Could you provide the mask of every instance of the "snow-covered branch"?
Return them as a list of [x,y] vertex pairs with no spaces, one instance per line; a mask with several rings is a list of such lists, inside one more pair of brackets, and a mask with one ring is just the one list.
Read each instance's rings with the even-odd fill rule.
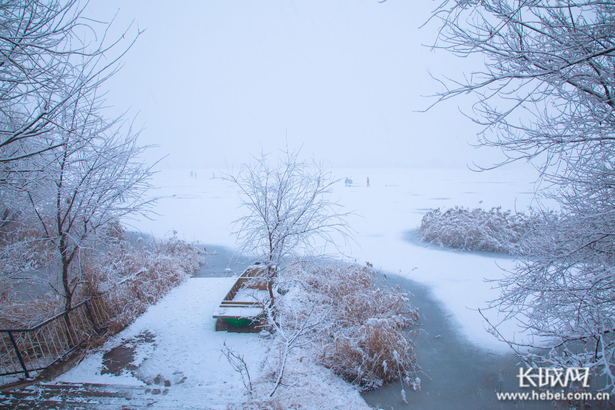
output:
[[244,166],[234,175],[229,173],[224,177],[238,186],[246,214],[234,222],[235,233],[242,251],[249,254],[257,253],[268,266],[268,280],[271,300],[275,300],[272,289],[274,279],[284,260],[294,256],[314,254],[322,255],[328,246],[336,248],[339,241],[349,242],[352,232],[346,221],[349,212],[343,212],[339,204],[329,199],[332,187],[337,181],[318,164],[298,161],[299,152],[282,151],[277,164],[272,164],[268,156],[263,153]]
[[502,310],[508,320],[514,318],[539,341],[532,345],[537,349],[526,354],[527,362],[559,367],[588,366],[605,376],[604,388],[615,392],[615,381],[613,377],[615,340],[613,336],[615,305],[615,126],[615,3],[606,1],[592,0],[577,1],[559,0],[518,1],[514,0],[446,0],[434,13],[432,19],[442,23],[438,39],[434,46],[464,57],[476,54],[483,58],[485,67],[462,80],[440,80],[445,89],[436,95],[438,102],[467,93],[477,97],[469,117],[486,127],[479,136],[479,145],[501,148],[507,159],[502,164],[527,159],[541,172],[541,178],[547,188],[541,193],[558,201],[561,213],[557,215],[546,213],[531,218],[524,239],[527,255],[499,284],[503,293],[492,305]]

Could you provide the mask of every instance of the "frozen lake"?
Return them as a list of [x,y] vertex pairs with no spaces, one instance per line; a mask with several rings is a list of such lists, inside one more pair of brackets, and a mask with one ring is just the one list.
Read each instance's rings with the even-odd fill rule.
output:
[[[356,243],[342,248],[346,258],[362,264],[368,261],[384,271],[395,273],[429,287],[451,320],[451,325],[476,346],[495,352],[508,352],[509,348],[485,331],[485,323],[476,310],[485,307],[488,301],[496,298],[499,292],[483,279],[496,279],[502,276],[502,270],[513,266],[513,260],[495,255],[483,255],[444,250],[416,242],[413,233],[419,225],[423,214],[431,208],[456,206],[513,209],[523,210],[535,202],[534,190],[535,172],[529,168],[505,169],[479,173],[464,169],[430,169],[422,168],[388,169],[331,169],[332,173],[339,178],[349,177],[354,181],[351,187],[345,187],[343,180],[336,184],[332,194],[346,210],[356,213],[348,221],[356,233]],[[154,195],[164,197],[156,204],[154,220],[146,219],[127,221],[133,228],[155,236],[164,236],[175,230],[180,238],[234,248],[235,240],[231,233],[233,221],[242,215],[237,188],[231,183],[219,178],[222,171],[207,169],[162,170],[156,175]],[[511,338],[517,329],[514,325],[504,329]],[[492,311],[491,320],[498,320]],[[365,186],[369,176],[370,187]],[[520,340],[520,335],[515,335],[516,340]]]
[[[342,180],[335,185],[332,195],[346,210],[355,212],[349,221],[356,234],[356,244],[341,247],[346,259],[362,264],[368,261],[384,272],[397,274],[384,282],[398,284],[414,293],[414,302],[420,309],[423,332],[417,343],[418,360],[423,369],[423,389],[421,393],[408,392],[413,408],[433,408],[434,404],[452,408],[514,408],[514,402],[497,402],[494,390],[513,391],[518,390],[516,376],[518,365],[508,346],[487,332],[487,325],[477,310],[498,296],[498,290],[484,280],[501,278],[502,270],[513,266],[513,258],[485,253],[462,253],[423,244],[416,239],[416,231],[425,212],[433,208],[458,206],[525,210],[529,205],[537,205],[534,193],[536,175],[532,169],[507,169],[478,173],[465,169],[332,169],[332,173]],[[135,228],[156,236],[169,235],[174,229],[180,238],[205,244],[216,244],[223,254],[236,245],[232,232],[232,222],[242,215],[237,188],[230,182],[220,179],[221,170],[184,169],[161,171],[153,182],[158,188],[154,195],[165,197],[157,202],[155,220],[144,219],[131,222]],[[404,408],[398,386],[390,386],[364,395],[368,403],[385,408]],[[230,254],[220,258],[210,258],[204,276],[223,276],[226,268],[239,273],[242,260],[220,266],[215,261],[228,260]],[[512,322],[500,329],[505,335],[518,341],[524,339]],[[353,185],[346,187],[343,180],[347,177],[353,179]],[[490,311],[485,314],[497,322],[497,313]],[[531,403],[538,408],[545,407],[543,403]]]
[[[416,231],[425,212],[433,208],[458,206],[525,210],[529,205],[537,205],[534,193],[536,175],[532,169],[508,169],[479,173],[464,169],[422,169],[332,169],[332,173],[339,178],[351,178],[354,182],[347,188],[343,180],[336,184],[332,194],[346,210],[355,212],[349,221],[356,234],[356,244],[341,247],[345,258],[362,264],[368,261],[384,272],[397,274],[384,281],[391,284],[398,284],[414,293],[414,302],[420,309],[422,326],[425,331],[418,341],[417,354],[424,371],[422,393],[409,392],[412,408],[432,408],[434,404],[463,408],[479,404],[485,408],[511,408],[515,403],[498,403],[493,390],[498,388],[508,391],[516,390],[517,361],[510,353],[510,348],[486,331],[487,326],[477,309],[483,308],[499,294],[485,279],[497,279],[503,275],[502,269],[513,267],[513,258],[485,253],[462,253],[423,244],[416,239]],[[156,196],[161,196],[155,210],[158,214],[154,220],[131,221],[134,228],[155,236],[169,235],[174,229],[182,239],[233,248],[232,222],[242,215],[237,188],[230,182],[220,179],[221,170],[185,169],[163,171],[155,176]],[[382,407],[404,408],[397,385],[364,394],[368,403]],[[229,259],[227,254],[224,258],[209,258],[206,276],[223,275],[226,268],[239,273],[242,261],[212,266],[215,262]],[[519,341],[524,338],[512,322],[499,329],[508,337]],[[497,312],[489,311],[485,315],[497,322]],[[545,403],[534,403],[539,408]],[[228,253],[229,249],[217,248]]]

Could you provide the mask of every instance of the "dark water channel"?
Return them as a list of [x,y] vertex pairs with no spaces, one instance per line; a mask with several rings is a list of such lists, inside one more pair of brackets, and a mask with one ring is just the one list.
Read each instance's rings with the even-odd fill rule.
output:
[[[240,255],[230,248],[223,246],[198,243],[192,243],[197,247],[205,251],[205,262],[194,276],[197,277],[229,277],[238,276],[249,266],[254,262],[254,259]],[[142,247],[147,248],[156,239],[148,234],[139,232],[127,231],[126,233],[130,244],[136,248]]]
[[[383,286],[399,286],[413,294],[412,302],[415,307],[419,308],[422,332],[416,341],[417,360],[421,368],[421,391],[414,391],[405,385],[408,404],[402,403],[401,384],[388,385],[376,390],[363,393],[363,397],[370,406],[386,410],[395,409],[486,409],[553,409],[554,405],[549,401],[534,401],[518,402],[497,400],[496,391],[507,392],[523,391],[518,387],[518,360],[513,354],[495,354],[480,348],[466,340],[455,328],[451,318],[447,316],[441,305],[433,296],[429,287],[394,274],[387,274],[387,278],[379,274],[379,280]],[[195,277],[228,277],[242,274],[240,273],[255,260],[237,254],[232,249],[221,246],[205,245],[207,252],[206,263]]]
[[195,277],[231,277],[241,275],[246,268],[255,262],[254,258],[250,258],[245,256],[239,255],[233,250],[224,246],[214,245],[204,245],[206,252],[205,263],[195,275]]
[[495,354],[479,348],[469,342],[452,327],[451,318],[447,317],[440,304],[434,299],[429,288],[416,282],[392,274],[380,279],[384,286],[398,286],[413,293],[412,303],[419,309],[422,333],[416,341],[417,360],[421,368],[421,391],[414,391],[405,385],[408,404],[403,403],[400,384],[388,385],[376,390],[364,393],[363,397],[369,405],[387,410],[396,409],[554,409],[550,401],[523,402],[497,401],[496,391],[507,392],[521,391],[518,385],[518,360],[513,354]]

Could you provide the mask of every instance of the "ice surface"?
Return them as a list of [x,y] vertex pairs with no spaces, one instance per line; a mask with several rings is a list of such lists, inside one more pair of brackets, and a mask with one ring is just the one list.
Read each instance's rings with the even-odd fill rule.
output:
[[[409,240],[409,232],[417,229],[424,213],[431,208],[456,206],[513,209],[524,210],[528,206],[536,203],[533,191],[536,176],[532,168],[502,169],[478,174],[467,169],[415,168],[398,169],[332,169],[333,174],[342,179],[336,184],[332,195],[349,211],[354,211],[356,215],[349,219],[351,227],[356,231],[356,243],[349,246],[338,244],[345,256],[359,263],[370,262],[380,269],[407,277],[431,287],[434,294],[453,318],[460,332],[472,342],[486,349],[508,352],[509,346],[498,341],[485,330],[487,326],[477,310],[498,296],[498,290],[487,279],[502,278],[503,270],[513,268],[513,260],[492,255],[481,255],[438,249]],[[232,222],[245,212],[239,206],[238,189],[230,183],[219,178],[190,179],[190,170],[165,170],[156,175],[155,185],[161,187],[155,194],[168,197],[159,200],[156,210],[160,215],[153,221],[145,219],[130,222],[134,227],[157,236],[163,236],[173,229],[186,239],[218,244],[233,247]],[[501,329],[506,336],[521,340],[516,326],[511,324]],[[198,175],[220,175],[222,170],[198,169]],[[344,186],[345,176],[358,182],[349,187]],[[486,312],[491,321],[499,321],[495,312]],[[362,182],[370,177],[370,188]]]

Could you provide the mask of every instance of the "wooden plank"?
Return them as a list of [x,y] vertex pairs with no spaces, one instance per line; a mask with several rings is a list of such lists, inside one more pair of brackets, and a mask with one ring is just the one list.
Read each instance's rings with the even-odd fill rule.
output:
[[255,303],[244,303],[238,302],[240,303],[223,303],[219,306],[222,308],[231,307],[257,307]]

